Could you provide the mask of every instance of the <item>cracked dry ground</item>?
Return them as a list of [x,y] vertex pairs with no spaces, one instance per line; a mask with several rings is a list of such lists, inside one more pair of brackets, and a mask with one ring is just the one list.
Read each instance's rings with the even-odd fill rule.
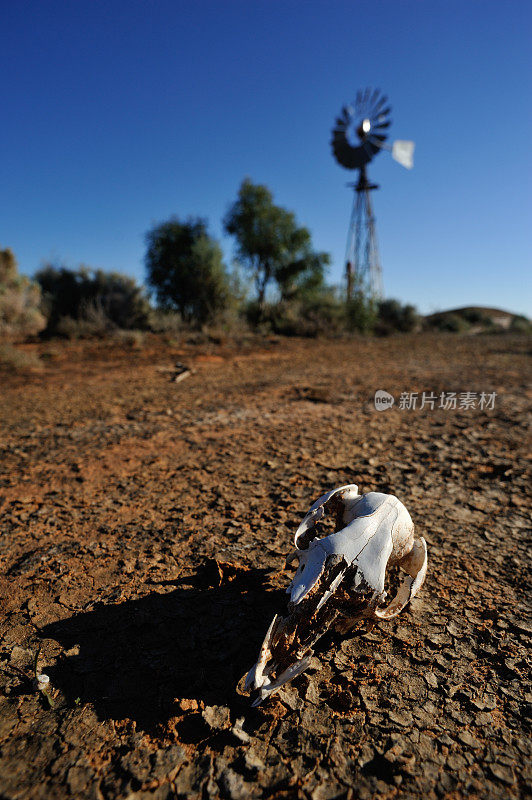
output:
[[[527,640],[532,628],[525,609],[527,582],[526,340],[510,337],[409,337],[374,341],[268,341],[245,350],[228,347],[170,346],[151,338],[139,352],[101,344],[38,345],[45,358],[44,371],[26,377],[2,376],[1,417],[2,591],[0,733],[0,797],[12,800],[64,798],[159,800],[170,798],[523,798],[529,788],[531,743],[525,723],[532,699],[527,681]],[[358,636],[323,640],[316,650],[322,665],[299,677],[268,704],[255,710],[234,687],[254,661],[273,612],[283,609],[289,574],[281,570],[297,524],[312,501],[325,490],[352,481],[361,489],[397,493],[429,546],[429,572],[423,591],[399,617]],[[372,397],[379,387],[392,392],[497,392],[494,410],[374,410]],[[54,707],[32,685],[33,658],[40,647],[38,669],[50,676]],[[178,384],[171,380],[176,359],[191,364],[195,372]]]

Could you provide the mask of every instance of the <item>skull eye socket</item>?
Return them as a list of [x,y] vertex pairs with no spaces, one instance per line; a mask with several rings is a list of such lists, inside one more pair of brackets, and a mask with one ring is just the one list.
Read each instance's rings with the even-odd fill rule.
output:
[[315,526],[312,527],[299,536],[296,542],[296,545],[299,550],[307,550],[311,542],[316,534]]

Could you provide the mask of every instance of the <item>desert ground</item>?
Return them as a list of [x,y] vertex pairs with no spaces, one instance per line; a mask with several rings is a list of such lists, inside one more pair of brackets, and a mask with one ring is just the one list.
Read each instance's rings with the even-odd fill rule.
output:
[[[0,375],[1,622],[0,797],[6,800],[221,798],[361,798],[520,798],[530,791],[532,745],[526,722],[532,703],[526,660],[530,635],[528,550],[527,365],[530,341],[514,335],[460,336],[439,334],[328,341],[267,339],[244,342],[165,342],[153,336],[137,347],[109,342],[44,342],[23,347],[40,355],[41,369]],[[355,482],[361,491],[391,492],[405,503],[430,552],[427,580],[418,597],[396,618],[346,636],[327,635],[317,644],[312,668],[256,709],[241,686],[275,612],[285,609],[292,570],[283,569],[297,525],[312,502],[329,488]],[[420,408],[422,393],[474,393],[475,407]],[[373,397],[380,388],[396,398],[393,408],[376,412]],[[416,409],[399,407],[402,393],[418,393]],[[35,673],[50,676],[47,694],[36,688]],[[478,408],[481,394],[495,394],[492,407]],[[178,362],[192,369],[180,382]]]

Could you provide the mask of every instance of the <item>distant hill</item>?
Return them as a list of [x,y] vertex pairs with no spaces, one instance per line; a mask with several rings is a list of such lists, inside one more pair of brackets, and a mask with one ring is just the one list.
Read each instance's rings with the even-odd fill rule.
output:
[[531,332],[532,328],[531,322],[527,317],[500,309],[480,306],[467,306],[433,313],[424,317],[424,329],[447,330],[453,332],[468,332],[473,333],[485,331],[500,331]]

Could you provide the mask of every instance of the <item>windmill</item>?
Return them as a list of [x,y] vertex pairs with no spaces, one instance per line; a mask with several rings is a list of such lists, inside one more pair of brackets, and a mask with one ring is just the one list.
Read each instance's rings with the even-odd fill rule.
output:
[[354,288],[374,298],[382,298],[382,273],[370,192],[380,187],[368,180],[366,168],[370,161],[383,149],[389,150],[395,160],[410,170],[413,166],[414,142],[398,140],[391,146],[386,144],[387,132],[391,123],[390,116],[391,108],[386,97],[377,89],[367,88],[357,92],[356,99],[352,104],[343,107],[332,131],[332,149],[337,162],[346,169],[358,170],[358,182],[347,184],[355,190],[346,248],[346,263],[347,297],[351,299]]

